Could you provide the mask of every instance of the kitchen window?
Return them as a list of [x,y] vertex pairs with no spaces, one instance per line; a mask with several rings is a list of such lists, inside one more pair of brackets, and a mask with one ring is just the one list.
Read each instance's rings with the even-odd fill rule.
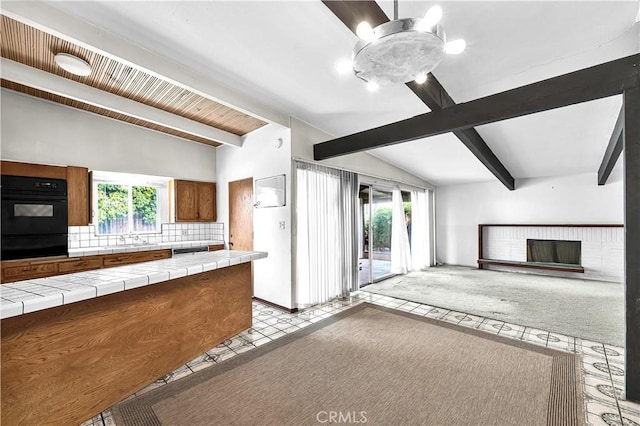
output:
[[95,171],[93,177],[93,208],[94,214],[93,221],[97,234],[104,235],[139,233],[152,233],[161,232],[161,222],[168,222],[168,184],[169,178],[141,175],[137,175]]

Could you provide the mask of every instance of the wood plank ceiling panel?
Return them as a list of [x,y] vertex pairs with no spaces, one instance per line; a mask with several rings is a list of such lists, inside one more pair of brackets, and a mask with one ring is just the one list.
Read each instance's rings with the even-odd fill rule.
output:
[[102,108],[41,90],[3,79],[0,79],[1,87],[11,90],[23,93],[68,106],[94,113],[114,119],[168,134],[188,140],[205,144],[216,147],[220,145],[218,142],[160,125]]
[[[2,15],[0,25],[2,36],[0,42],[0,54],[5,58],[54,74],[190,119],[240,136],[264,126],[266,122],[216,102],[142,71],[34,28],[23,23]],[[69,53],[84,59],[92,66],[92,73],[85,77],[74,75],[60,68],[53,59],[56,53]]]

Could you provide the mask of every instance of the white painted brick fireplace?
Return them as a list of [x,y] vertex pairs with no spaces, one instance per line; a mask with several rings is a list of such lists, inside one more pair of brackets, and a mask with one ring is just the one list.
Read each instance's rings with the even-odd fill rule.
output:
[[483,229],[483,258],[488,259],[503,260],[523,262],[527,262],[527,239],[581,241],[581,264],[584,268],[584,273],[530,270],[522,268],[514,268],[505,266],[485,265],[485,268],[559,276],[619,282],[623,282],[624,276],[624,227],[601,227],[531,226],[497,226],[486,225]]

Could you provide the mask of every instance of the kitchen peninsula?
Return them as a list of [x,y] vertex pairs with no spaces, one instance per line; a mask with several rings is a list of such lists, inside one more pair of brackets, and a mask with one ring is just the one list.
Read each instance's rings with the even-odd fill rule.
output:
[[55,419],[66,424],[79,424],[233,335],[251,326],[251,261],[266,257],[266,252],[216,251],[176,255],[169,259],[17,282],[0,286],[2,301],[2,385],[2,424],[43,424]]

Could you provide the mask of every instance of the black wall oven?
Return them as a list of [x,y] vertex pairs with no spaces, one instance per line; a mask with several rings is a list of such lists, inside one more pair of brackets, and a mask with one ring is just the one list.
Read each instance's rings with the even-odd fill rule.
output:
[[1,175],[1,252],[2,260],[20,259],[36,257],[64,255],[68,255],[68,220],[67,181],[59,179],[52,179]]

